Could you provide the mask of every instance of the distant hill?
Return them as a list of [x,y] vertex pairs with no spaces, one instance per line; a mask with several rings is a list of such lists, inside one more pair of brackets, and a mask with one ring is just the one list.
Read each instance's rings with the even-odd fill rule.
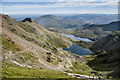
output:
[[[85,22],[89,23],[104,24],[110,23],[111,22],[119,20],[118,19],[118,15],[116,14],[52,14],[54,15],[61,18],[65,19],[69,19],[78,21],[82,21],[83,23],[87,23]],[[41,16],[45,15],[46,14],[11,14],[10,16],[15,19],[19,21],[23,21],[22,20],[28,17],[31,17],[32,19],[36,19]]]
[[[84,37],[95,40],[101,39],[100,38],[105,36],[113,32],[118,30],[118,25],[120,22],[120,21],[117,21],[117,15],[113,14],[79,14],[77,15],[71,15],[67,16],[67,15],[62,16],[61,14],[61,16],[59,15],[56,16],[52,15],[45,15],[40,17],[34,20],[37,22],[37,23],[41,25],[46,27],[47,28],[52,31],[56,31],[60,33],[70,34],[80,37]],[[98,21],[94,23],[94,22],[87,23],[88,20]],[[104,22],[105,23],[107,24],[104,24],[102,23]],[[58,16],[60,17],[57,17]],[[102,20],[103,22],[102,21],[101,23]]]
[[82,28],[80,27],[75,28],[71,33],[72,34],[76,36],[84,37],[96,40],[101,38],[102,37],[103,37],[109,34],[118,30],[118,24],[120,24],[120,21],[115,21],[117,22],[112,22],[108,24],[89,24],[91,23],[83,25]]
[[118,15],[116,14],[74,14],[76,15],[72,15],[66,16],[68,15],[64,16],[60,16],[66,19],[69,19],[81,21],[85,23],[92,23],[101,24],[105,24],[115,21],[119,20],[118,19]]
[[107,31],[117,31],[118,29],[118,24],[120,24],[120,21],[115,21],[117,22],[113,22],[106,24],[87,24],[82,27],[85,29],[91,29],[98,28],[102,28],[102,30]]
[[34,20],[37,22],[37,23],[43,26],[46,26],[44,27],[51,29],[49,28],[58,29],[66,29],[70,28],[77,27],[81,26],[83,24],[79,21],[77,21],[69,19],[60,18],[56,16],[52,15],[46,15],[42,16]]

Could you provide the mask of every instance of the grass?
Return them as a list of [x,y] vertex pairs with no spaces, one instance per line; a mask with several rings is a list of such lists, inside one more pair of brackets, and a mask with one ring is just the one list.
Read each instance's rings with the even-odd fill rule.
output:
[[[32,62],[38,63],[37,60],[37,58],[30,52],[26,52],[22,53],[19,53],[18,56],[20,59],[20,60],[24,60],[22,61],[24,62],[28,60]],[[22,55],[24,57],[19,57]]]
[[70,68],[74,71],[67,71],[67,72],[80,74],[83,75],[89,75],[90,76],[91,75],[90,71],[91,69],[86,63],[78,62],[72,62],[73,66],[73,67]]
[[28,23],[30,22],[22,22],[18,21],[19,26],[22,28],[26,31],[33,34],[36,34],[36,32],[34,28]]
[[20,51],[21,50],[18,46],[14,44],[15,43],[10,40],[11,39],[5,38],[3,36],[2,41],[2,45],[4,45],[3,48],[5,48],[7,50]]
[[59,72],[51,70],[47,70],[37,69],[28,68],[18,67],[20,68],[14,67],[7,67],[2,69],[3,71],[3,78],[69,78],[69,76],[68,75],[61,72]]
[[[18,46],[8,38],[3,37],[2,40],[2,42],[3,48],[9,51],[11,50],[14,51],[20,51],[22,50],[18,47],[20,46]],[[36,60],[35,62],[36,58],[32,53],[28,52],[23,52],[25,53],[19,53],[17,54],[20,59],[23,60],[24,63],[26,60],[30,60],[32,62],[38,63],[37,62]],[[19,57],[22,55],[24,57]]]
[[92,60],[97,56],[95,55],[86,55],[82,57],[88,62]]
[[85,48],[89,49],[93,44],[93,42],[90,42],[78,41],[73,42],[77,45],[82,47]]
[[[64,47],[68,47],[69,45],[69,43],[68,43],[63,40],[61,40],[61,39],[56,37],[52,35],[48,35],[50,34],[46,32],[46,34],[45,34],[47,38],[47,41],[46,42],[51,44],[52,45],[53,45],[58,48]],[[19,26],[25,30],[26,31],[32,34],[39,39],[41,39],[42,41],[42,37],[40,38],[33,27],[28,23],[30,22],[22,22],[18,21]],[[35,43],[35,44],[42,45],[38,43],[40,42],[37,42],[35,39],[31,38],[26,37],[28,36],[22,35],[20,36],[22,37],[31,42],[31,41]],[[41,28],[40,28],[37,24],[33,23],[33,25],[34,25],[40,29],[43,29]],[[45,32],[44,29],[43,31]],[[54,33],[53,32],[53,34],[54,34]],[[43,40],[44,42],[44,39]]]
[[58,48],[64,47],[68,47],[69,45],[69,44],[62,40],[53,36],[52,35],[52,39],[51,36],[48,35],[48,43],[52,44],[53,45]]
[[2,67],[3,65],[2,72],[2,78],[71,78],[73,77],[69,76],[68,75],[58,71],[50,70],[37,69],[33,68],[20,67],[12,63],[9,63],[4,61]]
[[[18,25],[26,31],[33,34],[37,39],[39,37],[36,32],[32,25],[28,22],[22,22],[18,21]],[[34,41],[35,41],[35,40],[34,39]]]
[[59,62],[63,62],[62,61],[59,57],[55,56],[53,56],[57,59],[56,60],[52,59],[52,58],[49,54],[47,57],[47,61],[54,64],[54,65],[58,65]]

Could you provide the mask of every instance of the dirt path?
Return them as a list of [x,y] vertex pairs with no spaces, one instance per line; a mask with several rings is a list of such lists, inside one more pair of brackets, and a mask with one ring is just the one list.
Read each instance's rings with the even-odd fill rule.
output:
[[99,78],[94,76],[83,75],[72,73],[62,72],[69,75],[70,76],[78,78],[87,79],[95,79],[95,80]]

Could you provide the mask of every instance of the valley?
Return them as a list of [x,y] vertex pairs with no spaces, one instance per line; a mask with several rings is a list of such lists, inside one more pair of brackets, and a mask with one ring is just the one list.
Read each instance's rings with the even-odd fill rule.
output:
[[14,19],[8,15],[2,14],[0,14],[0,15],[2,19],[1,26],[2,24],[2,33],[1,37],[2,45],[2,59],[3,57],[2,64],[2,73],[3,73],[2,77],[5,78],[57,78],[65,78],[67,79],[72,78],[79,79],[77,78],[84,79],[89,79],[96,78],[105,79],[120,78],[119,72],[118,68],[119,70],[120,65],[118,64],[120,59],[119,55],[120,51],[118,44],[120,44],[120,31],[118,31],[118,27],[119,21],[107,23],[106,24],[90,23],[83,23],[83,21],[77,21],[71,18],[74,18],[72,17],[59,17],[59,18],[53,15],[46,15],[39,17],[35,19],[30,18],[26,18],[22,21],[18,21]]

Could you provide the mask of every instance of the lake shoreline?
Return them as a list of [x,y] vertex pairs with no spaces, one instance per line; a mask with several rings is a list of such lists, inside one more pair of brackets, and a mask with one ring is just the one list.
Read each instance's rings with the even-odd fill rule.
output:
[[91,55],[93,52],[89,49],[84,48],[74,44],[73,44],[68,48],[62,48],[62,50],[69,51],[73,54],[82,55],[80,56],[87,55]]

